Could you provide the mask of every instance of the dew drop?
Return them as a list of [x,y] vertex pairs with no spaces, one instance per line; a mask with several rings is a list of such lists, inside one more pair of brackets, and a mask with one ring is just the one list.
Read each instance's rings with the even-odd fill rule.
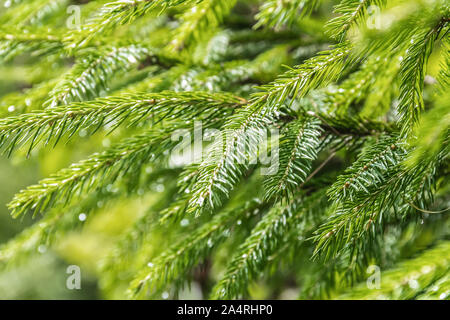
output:
[[185,227],[189,225],[189,219],[185,219],[187,218],[183,219],[180,221],[180,226]]
[[137,61],[135,57],[131,55],[128,57],[128,61],[131,63],[136,63]]
[[426,274],[432,271],[432,267],[430,266],[424,266],[421,268],[421,272],[424,274]]
[[47,247],[44,245],[39,245],[37,251],[38,249],[38,252],[42,254],[46,252],[47,251]]
[[86,137],[88,133],[86,129],[81,129],[79,132],[79,136],[83,138],[84,137]]
[[205,197],[201,197],[197,200],[197,204],[201,206],[202,205],[203,205],[205,199],[203,198]]
[[112,142],[108,139],[104,139],[102,142],[102,145],[105,147],[110,147],[111,143]]
[[419,284],[417,280],[410,280],[408,283],[409,287],[412,289],[417,289],[419,286]]

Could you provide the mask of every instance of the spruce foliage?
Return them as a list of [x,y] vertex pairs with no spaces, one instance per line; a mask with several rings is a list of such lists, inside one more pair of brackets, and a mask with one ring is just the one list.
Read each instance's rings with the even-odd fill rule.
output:
[[[93,154],[71,159],[73,163],[17,193],[7,206],[14,218],[31,215],[38,221],[0,247],[0,273],[24,262],[44,245],[56,251],[71,234],[85,230],[84,217],[95,220],[104,205],[112,212],[121,207],[130,223],[122,226],[96,263],[95,272],[103,297],[141,299],[181,296],[191,284],[200,283],[203,298],[226,299],[259,297],[256,288],[269,293],[265,297],[279,298],[287,282],[295,283],[299,298],[394,299],[444,299],[450,296],[449,180],[450,78],[450,7],[446,0],[380,1],[358,0],[325,1],[309,0],[153,0],[116,1],[12,0],[0,1],[0,73],[18,67],[31,70],[26,89],[0,93],[0,149],[4,156],[14,159],[49,157],[60,148],[74,149],[88,145]],[[381,267],[381,289],[371,290],[365,285],[368,267],[374,265]],[[80,24],[75,24],[66,7],[75,5]],[[142,200],[138,212],[132,212],[131,203]],[[186,156],[179,147],[193,151],[194,156]]]

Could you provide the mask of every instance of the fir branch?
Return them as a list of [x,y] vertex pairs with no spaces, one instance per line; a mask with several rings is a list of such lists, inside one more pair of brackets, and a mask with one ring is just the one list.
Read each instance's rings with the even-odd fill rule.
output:
[[[50,248],[55,245],[69,233],[81,228],[85,222],[80,219],[80,215],[86,216],[90,219],[100,210],[98,204],[100,200],[115,205],[118,201],[134,196],[130,194],[128,181],[122,180],[117,183],[111,184],[93,191],[76,203],[70,205],[63,210],[58,206],[52,209],[36,223],[30,227],[26,228],[23,232],[0,247],[0,269],[13,267],[29,256],[39,251],[41,247],[46,248]],[[150,183],[158,179],[160,174],[172,175],[176,170],[157,170],[146,175],[139,184],[139,188],[146,191],[151,190],[152,184]]]
[[33,110],[36,106],[41,107],[47,98],[49,93],[56,84],[57,80],[53,79],[48,81],[43,82],[36,85],[31,88],[18,93],[14,92],[5,96],[1,98],[0,103],[0,117],[5,117],[19,114],[27,112]]
[[253,158],[256,153],[257,147],[261,142],[262,132],[273,120],[273,115],[289,97],[303,97],[313,88],[324,85],[338,77],[345,68],[345,61],[350,50],[348,44],[343,44],[329,51],[324,52],[305,62],[304,64],[290,70],[273,82],[262,87],[263,91],[254,95],[248,105],[233,116],[223,128],[227,139],[223,149],[204,160],[199,166],[199,172],[197,182],[192,191],[189,211],[198,212],[202,210],[207,203],[210,209],[221,205],[222,197],[228,197],[229,193],[249,166],[249,161],[245,161],[246,154]]
[[294,196],[297,189],[307,177],[312,167],[312,162],[316,159],[319,148],[319,140],[321,133],[319,122],[316,118],[310,117],[306,117],[300,120],[291,123],[286,127],[286,132],[281,139],[280,143],[279,158],[279,167],[276,173],[268,176],[264,183],[266,199],[277,198],[284,198],[289,199]]
[[264,26],[277,29],[285,25],[290,26],[303,17],[307,16],[313,12],[318,7],[320,0],[270,0],[265,2],[260,6],[259,11],[255,17],[257,22],[253,28],[257,28]]
[[381,7],[385,5],[386,0],[342,0],[334,9],[334,13],[340,15],[330,20],[326,26],[328,34],[333,38],[340,42],[344,40],[348,32],[353,25],[358,25],[364,21],[367,15],[367,9],[371,6],[377,6]]
[[439,73],[437,79],[438,86],[436,91],[439,93],[443,93],[447,92],[447,89],[450,88],[450,41],[449,37],[443,37],[441,45],[442,45],[443,58],[440,67]]
[[[385,157],[390,161],[381,167],[382,173],[370,175],[371,179],[375,177],[380,180],[370,181],[361,179],[361,169],[356,174],[355,181],[363,181],[357,184],[352,181],[355,189],[337,196],[341,199],[336,204],[336,213],[330,219],[317,229],[315,239],[317,243],[314,255],[316,256],[320,254],[327,258],[335,257],[348,249],[355,255],[366,243],[370,242],[371,235],[376,234],[377,229],[385,223],[391,216],[400,214],[404,216],[412,212],[416,212],[417,208],[424,208],[433,202],[433,193],[440,165],[448,157],[447,146],[443,145],[437,157],[428,162],[424,161],[411,168],[406,168],[403,163],[405,155],[396,161],[391,157]],[[348,187],[350,182],[344,182],[343,187],[339,182],[332,190],[331,197],[340,192],[335,188],[338,186],[344,190]],[[367,154],[373,154],[370,148]],[[342,183],[346,179],[339,179]]]
[[387,136],[382,138],[363,152],[353,164],[350,168],[346,169],[345,173],[339,176],[334,184],[329,189],[328,194],[331,200],[336,201],[343,201],[347,199],[352,200],[355,193],[365,190],[372,185],[376,185],[384,182],[384,174],[389,167],[397,165],[402,160],[406,153],[406,151],[398,141],[397,137],[391,137]]
[[413,166],[422,161],[430,160],[436,157],[441,145],[449,145],[448,141],[450,138],[450,114],[446,111],[450,109],[450,94],[446,92],[436,99],[434,107],[423,115],[419,124],[413,131],[413,137],[410,141],[411,145],[415,148],[407,160],[409,165]]
[[32,1],[27,1],[26,3],[22,3],[6,10],[5,14],[0,16],[0,23],[4,23],[13,24],[17,27],[20,28],[25,26],[42,24],[47,19],[52,16],[56,15],[61,12],[63,8],[67,6],[69,2],[68,0],[36,0]]
[[307,221],[306,216],[314,206],[321,202],[325,192],[317,191],[317,192],[305,198],[301,197],[291,201],[286,204],[276,204],[263,217],[253,229],[248,238],[242,243],[237,252],[229,263],[225,274],[213,289],[212,298],[217,299],[230,299],[237,298],[246,293],[248,284],[270,264],[270,258],[286,241],[285,237],[294,229],[298,227],[298,221],[302,220]]
[[424,252],[415,258],[402,262],[397,268],[381,273],[381,288],[377,290],[372,290],[368,289],[366,284],[357,286],[356,288],[352,288],[352,291],[339,296],[342,299],[412,299],[420,293],[422,289],[430,286],[437,280],[445,276],[448,272],[450,252],[450,243],[447,241],[443,241],[432,248]]
[[[293,279],[305,298],[331,297],[365,278],[367,265],[376,264],[384,270],[424,249],[424,254],[401,264],[382,275],[382,290],[368,292],[362,285],[342,298],[448,298],[448,267],[446,242],[430,249],[437,241],[448,238],[449,174],[449,69],[448,41],[450,8],[445,0],[387,2],[383,0],[341,0],[326,28],[338,45],[328,47],[329,38],[323,32],[323,22],[330,14],[328,4],[314,12],[314,19],[304,18],[320,6],[318,0],[266,0],[255,5],[254,1],[182,0],[124,0],[78,1],[85,25],[65,29],[67,0],[0,1],[0,65],[1,78],[0,103],[0,150],[9,155],[20,146],[30,153],[39,146],[105,130],[124,137],[122,141],[92,155],[18,193],[9,206],[13,215],[46,213],[37,223],[0,248],[0,270],[13,267],[42,248],[72,241],[68,231],[78,231],[82,225],[91,237],[106,236],[118,244],[99,245],[98,261],[104,261],[98,274],[101,293],[108,298],[125,298],[127,286],[130,298],[153,298],[165,291],[184,298],[182,288],[193,280],[200,285],[204,298],[255,298],[248,285],[267,273],[263,283],[269,297],[279,298],[284,285],[277,277]],[[202,155],[194,142],[195,161],[174,155],[172,147],[180,145],[172,131],[181,129],[197,137],[193,122],[202,120],[202,128],[221,130],[205,138],[214,138],[214,143],[202,143]],[[149,206],[147,212],[126,214],[130,204]],[[271,176],[262,176],[268,168],[258,161],[269,160],[278,170]],[[114,230],[109,229],[100,216],[83,224],[96,212],[104,213]],[[60,151],[43,163],[54,165]],[[215,213],[192,220],[188,214]],[[280,66],[301,63],[281,73]],[[380,19],[381,24],[366,24],[368,18]],[[65,162],[79,153],[62,154]],[[90,139],[85,147],[93,149],[96,139]],[[109,210],[97,210],[105,202]]]
[[31,30],[23,30],[19,33],[0,29],[0,63],[9,61],[21,54],[28,52],[33,52],[34,55],[47,55],[61,51],[64,47],[60,35],[53,33],[46,28],[41,30],[36,28]]
[[217,0],[202,0],[202,1],[183,13],[181,17],[182,22],[180,26],[174,30],[175,35],[174,36],[170,43],[169,48],[179,52],[183,48],[188,46],[191,42],[201,40],[206,32],[210,31],[221,24],[223,20],[229,13],[236,3],[236,0],[225,1]]
[[96,16],[86,25],[82,29],[79,34],[71,35],[66,40],[73,43],[79,47],[86,46],[96,35],[105,33],[118,26],[130,23],[136,19],[146,14],[155,8],[160,7],[163,9],[193,2],[193,0],[118,0],[108,3],[103,6],[97,16]]
[[112,127],[111,131],[125,122],[131,125],[136,124],[148,118],[158,121],[170,115],[179,115],[181,119],[188,120],[199,116],[212,117],[217,113],[221,113],[228,108],[234,108],[242,103],[241,99],[225,93],[212,95],[208,93],[196,92],[177,93],[169,92],[149,94],[125,94],[118,96],[98,99],[93,101],[81,103],[73,103],[67,106],[50,108],[43,111],[39,111],[18,116],[0,119],[0,145],[9,155],[17,147],[30,141],[29,152],[40,142],[45,139],[45,145],[53,140],[56,145],[64,135],[72,136],[81,129],[92,129],[91,134],[103,127],[107,126]]
[[262,206],[262,203],[258,201],[250,201],[239,208],[225,211],[214,216],[211,221],[206,223],[185,238],[181,239],[171,246],[165,251],[150,262],[148,267],[131,283],[130,290],[130,294],[132,298],[144,297],[148,295],[150,291],[158,291],[164,286],[181,277],[185,276],[191,268],[206,258],[218,244],[225,240],[230,230],[237,225],[238,220],[248,217],[256,210]]
[[344,71],[356,62],[348,56],[353,48],[348,42],[334,46],[329,50],[320,52],[313,57],[307,60],[302,64],[291,69],[281,75],[274,81],[266,85],[261,86],[262,92],[255,94],[255,99],[259,99],[268,103],[280,104],[289,97],[293,97],[300,98],[305,96],[313,89],[326,85],[342,76]]
[[[152,130],[128,139],[114,146],[99,154],[95,154],[86,159],[72,165],[41,181],[37,185],[33,185],[15,195],[14,199],[8,204],[13,218],[30,211],[34,214],[41,213],[58,204],[68,204],[72,198],[112,183],[132,172],[140,172],[142,166],[150,161],[154,161],[163,155],[164,151],[169,150],[179,142],[170,140],[173,126],[170,131],[166,130]],[[187,123],[183,128],[189,127]]]
[[386,0],[343,0],[334,8],[334,13],[340,15],[328,22],[326,26],[328,35],[333,38],[341,42],[346,38],[348,32],[353,25],[358,25],[364,21],[367,15],[367,9],[371,6],[375,5],[381,7],[385,4]]
[[226,91],[231,89],[233,85],[240,83],[254,81],[259,81],[268,79],[273,80],[283,63],[289,61],[288,52],[289,47],[285,45],[280,45],[263,52],[257,56],[254,60],[235,60],[218,65],[214,64],[210,64],[206,70],[202,70],[191,69],[180,77],[173,86],[175,91],[196,91],[200,90],[215,91]]
[[434,43],[438,37],[443,27],[442,21],[437,26],[430,29],[420,30],[411,40],[411,45],[408,47],[406,55],[402,62],[400,72],[401,77],[400,92],[398,110],[400,114],[400,122],[402,126],[402,135],[408,134],[418,120],[420,111],[424,108],[423,96],[423,91],[425,72],[428,60],[433,48]]
[[72,68],[55,87],[50,94],[51,98],[45,102],[45,106],[54,107],[60,105],[66,105],[72,102],[88,100],[100,96],[102,91],[107,91],[109,80],[119,71],[126,71],[137,65],[147,58],[151,58],[155,63],[156,57],[147,48],[137,45],[132,45],[123,47],[113,47],[108,49],[103,52],[91,52],[79,62],[75,64]]
[[420,300],[442,300],[447,299],[450,295],[450,275],[447,274],[435,281],[430,285],[426,288],[425,292],[422,293],[415,297],[415,299]]

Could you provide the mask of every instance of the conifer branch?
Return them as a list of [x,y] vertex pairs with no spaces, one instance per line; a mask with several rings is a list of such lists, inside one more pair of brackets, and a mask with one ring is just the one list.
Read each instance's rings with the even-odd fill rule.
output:
[[34,0],[32,1],[28,1],[24,3],[21,3],[8,9],[0,18],[0,23],[4,23],[13,24],[19,28],[26,26],[42,24],[45,20],[54,15],[61,12],[61,10],[67,6],[69,2],[68,0]]
[[429,161],[437,156],[441,145],[449,146],[448,140],[450,139],[450,114],[445,112],[450,109],[450,95],[447,93],[443,93],[443,95],[437,98],[434,107],[423,115],[420,123],[413,132],[415,139],[411,139],[411,143],[415,148],[407,161],[409,165],[413,166],[422,161]]
[[443,300],[447,298],[450,294],[450,275],[447,274],[439,278],[426,288],[425,292],[424,292],[420,294],[415,297],[417,300]]
[[273,122],[273,116],[285,101],[290,97],[302,98],[313,88],[324,85],[328,82],[338,77],[345,68],[345,61],[350,50],[348,44],[343,44],[329,51],[320,54],[301,65],[285,73],[275,81],[262,87],[263,91],[254,95],[252,99],[247,106],[235,114],[224,127],[227,139],[220,153],[215,152],[213,156],[206,159],[200,164],[197,182],[191,193],[190,207],[188,211],[200,212],[207,203],[210,209],[220,205],[223,197],[228,197],[229,193],[249,166],[248,161],[244,161],[246,155],[254,156],[257,151],[257,147],[261,142],[261,131]]
[[82,103],[73,103],[67,106],[50,108],[43,111],[39,111],[18,116],[0,119],[0,145],[9,155],[17,147],[29,142],[29,152],[42,140],[46,144],[53,140],[56,145],[63,136],[71,137],[81,129],[91,130],[91,134],[103,127],[108,126],[113,130],[125,122],[131,125],[135,125],[148,118],[158,121],[170,115],[178,114],[183,120],[188,120],[200,115],[214,117],[214,114],[220,114],[227,109],[237,107],[243,102],[239,98],[224,93],[212,95],[208,93],[196,92],[177,93],[169,92],[156,94],[124,94],[119,96],[104,98]]
[[281,138],[279,156],[279,167],[273,175],[269,175],[265,181],[265,198],[270,199],[274,197],[290,199],[294,194],[299,185],[303,183],[307,177],[312,167],[312,162],[316,159],[319,148],[319,140],[321,132],[318,120],[312,117],[306,117],[303,119],[290,123],[286,129],[285,135]]
[[202,1],[183,13],[181,17],[182,23],[175,31],[175,35],[171,41],[169,47],[179,52],[183,48],[188,46],[193,40],[201,40],[203,35],[208,31],[220,25],[225,17],[227,16],[235,4],[236,0],[225,1],[215,0],[202,0]]
[[327,23],[326,27],[330,36],[340,42],[344,40],[348,32],[352,26],[357,25],[365,21],[367,14],[367,9],[371,6],[375,5],[381,7],[385,4],[386,0],[343,0],[334,8],[334,13],[340,15]]
[[[13,217],[44,213],[37,223],[0,247],[0,274],[48,248],[63,256],[70,250],[57,250],[82,236],[95,242],[95,255],[74,263],[95,267],[99,291],[105,298],[185,298],[185,285],[200,285],[202,298],[256,298],[249,285],[260,278],[268,298],[282,298],[286,283],[276,277],[293,280],[301,298],[399,298],[403,299],[448,298],[448,254],[447,246],[450,200],[449,167],[450,143],[449,92],[450,60],[448,49],[450,10],[446,0],[417,0],[393,2],[382,0],[340,0],[332,13],[328,4],[315,0],[224,1],[214,0],[112,0],[91,1],[45,0],[0,0],[0,152],[9,155],[22,146],[32,162],[15,155],[14,166],[37,161],[46,171],[58,166],[56,173],[19,192],[9,204]],[[364,283],[350,291],[350,287],[367,278],[366,267],[375,264],[382,268],[381,290],[368,290]],[[109,139],[101,139],[105,149],[96,150],[100,137],[71,142],[72,151],[59,144],[72,138],[89,136],[99,131],[121,139],[109,147]],[[48,144],[59,145],[49,159],[35,149]],[[94,149],[84,161],[77,157]],[[61,170],[61,161],[74,163]],[[65,8],[75,3],[73,15]],[[329,45],[330,37],[339,44]]]
[[306,216],[314,206],[322,202],[319,200],[325,196],[323,192],[318,191],[305,199],[301,198],[290,201],[286,204],[277,204],[267,213],[263,217],[253,229],[250,235],[240,247],[237,252],[229,263],[225,274],[213,290],[213,299],[228,299],[237,298],[246,293],[247,287],[251,280],[268,266],[271,255],[276,253],[276,252],[286,240],[285,237],[297,226],[300,219],[306,220]]
[[337,180],[330,188],[328,192],[329,197],[334,201],[343,201],[346,199],[352,200],[355,193],[365,190],[372,185],[383,182],[385,172],[389,167],[397,165],[405,155],[406,151],[396,137],[383,137],[373,145],[367,148],[367,150],[354,162],[350,168],[346,169],[345,173],[337,178]]
[[149,57],[155,62],[156,58],[148,49],[141,46],[131,45],[124,47],[113,47],[103,52],[93,52],[76,64],[71,69],[51,92],[50,94],[51,98],[45,103],[46,106],[53,107],[60,105],[66,105],[72,102],[88,100],[100,96],[100,93],[107,90],[109,79],[115,75],[118,71],[126,71],[142,62],[145,59]]
[[434,43],[438,37],[443,26],[441,21],[438,26],[428,30],[422,30],[411,39],[411,45],[408,47],[406,56],[402,62],[400,72],[401,78],[399,104],[400,122],[402,125],[402,134],[406,135],[414,126],[418,120],[420,111],[424,109],[423,94],[423,90],[426,66],[430,55],[433,49]]
[[[69,232],[78,230],[85,222],[80,219],[80,214],[92,218],[99,209],[98,204],[99,200],[114,204],[119,200],[130,196],[128,181],[121,181],[93,191],[79,201],[61,210],[62,206],[57,206],[51,210],[36,223],[11,240],[0,247],[0,270],[10,267],[14,267],[23,260],[39,251],[41,246],[46,249],[50,248],[54,245]],[[161,173],[172,175],[174,170],[157,170],[156,172],[146,175],[139,185],[140,188],[150,189],[152,184],[148,183],[155,181]]]
[[413,259],[405,261],[396,268],[386,271],[381,274],[381,288],[377,290],[372,290],[368,289],[366,284],[353,288],[351,292],[341,295],[340,298],[345,299],[412,299],[420,294],[421,288],[425,288],[431,286],[436,280],[441,279],[448,273],[448,269],[450,253],[450,245],[448,241],[443,241],[429,250],[427,250],[420,255]]
[[52,79],[52,80],[43,82],[38,84],[31,88],[19,93],[15,92],[8,95],[2,97],[0,101],[0,117],[5,117],[22,113],[28,112],[32,110],[37,107],[40,108],[47,98],[49,93],[53,88],[58,80]]
[[[325,223],[317,229],[315,239],[317,243],[315,254],[330,258],[342,253],[351,244],[350,250],[356,255],[359,243],[367,243],[362,240],[370,241],[370,236],[376,233],[379,227],[392,216],[400,212],[404,216],[416,210],[409,203],[417,203],[419,208],[424,208],[433,202],[436,178],[441,164],[448,156],[448,146],[443,145],[438,156],[427,162],[422,162],[411,168],[405,168],[404,163],[406,152],[398,158],[388,155],[384,152],[375,152],[380,146],[376,146],[368,149],[366,155],[379,155],[374,159],[385,159],[381,161],[377,160],[377,165],[370,163],[370,167],[375,167],[373,172],[365,174],[365,170],[370,171],[361,167],[365,161],[367,156],[363,155],[355,172],[356,168],[350,169],[351,178],[347,180],[348,176],[344,176],[330,189],[329,196],[335,197],[336,213]],[[401,147],[398,142],[390,147],[396,149]],[[355,186],[349,190],[350,185]],[[401,193],[395,192],[402,189]],[[381,145],[386,145],[387,141]]]
[[6,62],[11,60],[17,56],[26,52],[32,52],[36,55],[42,55],[54,53],[61,51],[64,47],[61,37],[58,35],[48,31],[48,29],[36,30],[37,29],[22,31],[19,33],[0,29],[0,63]]
[[206,223],[196,230],[190,235],[174,244],[168,249],[149,263],[149,270],[146,270],[133,281],[130,288],[130,293],[133,298],[148,296],[148,291],[158,291],[165,285],[181,277],[185,276],[194,265],[199,263],[207,257],[217,245],[226,239],[231,229],[236,226],[238,220],[248,218],[256,210],[262,206],[262,203],[258,201],[252,201],[247,203],[241,208],[227,210],[214,216],[210,222]]
[[83,28],[79,34],[68,36],[66,41],[74,43],[79,47],[85,46],[98,34],[106,33],[118,26],[130,23],[136,19],[146,14],[152,10],[159,7],[163,9],[193,2],[193,0],[118,0],[108,3],[103,6],[97,16],[96,16],[86,25]]
[[140,172],[142,166],[150,161],[154,161],[163,154],[165,150],[170,149],[179,142],[170,140],[172,132],[161,130],[151,130],[143,134],[127,139],[99,154],[95,154],[85,160],[72,164],[69,168],[63,169],[49,177],[15,195],[14,199],[8,204],[12,216],[16,217],[30,211],[34,214],[41,213],[58,204],[67,204],[74,197],[114,182],[132,172]]
[[281,1],[275,0],[269,0],[271,1],[266,1],[260,6],[258,14],[255,17],[258,22],[255,24],[254,28],[258,28],[264,26],[277,29],[285,25],[291,25],[303,17],[307,16],[317,8],[321,0],[285,0]]

